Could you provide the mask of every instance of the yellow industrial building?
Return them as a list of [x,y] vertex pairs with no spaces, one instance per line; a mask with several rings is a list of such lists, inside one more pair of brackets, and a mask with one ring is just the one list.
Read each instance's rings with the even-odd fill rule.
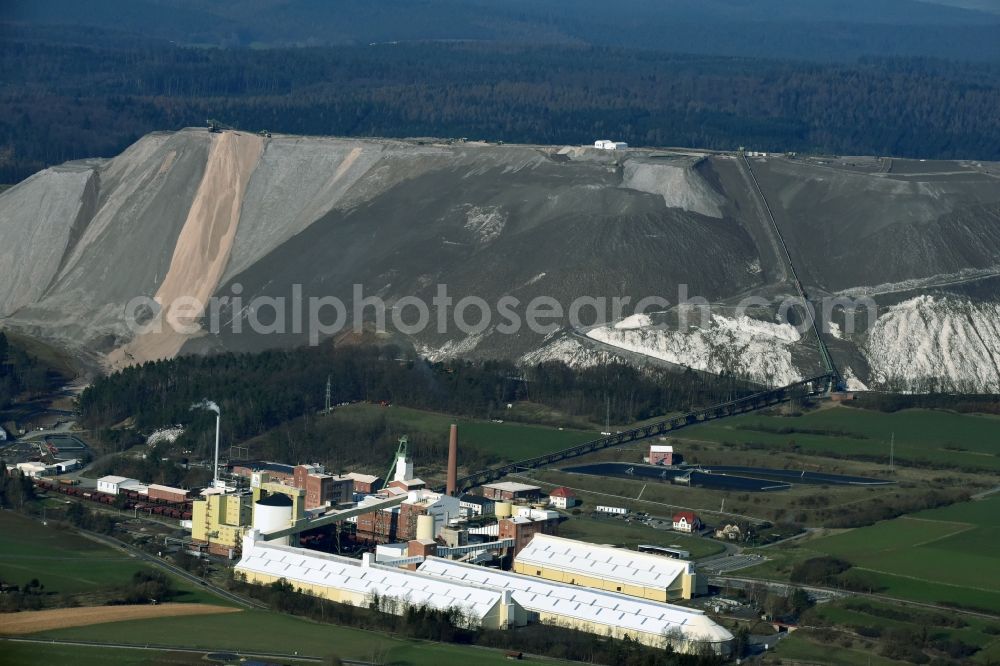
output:
[[516,573],[572,585],[577,585],[658,602],[668,602],[692,597],[706,592],[707,584],[699,578],[690,562],[608,546],[596,545],[544,534],[536,534],[528,545],[519,552],[514,561],[513,569]]
[[[506,629],[537,622],[600,635],[632,640],[654,647],[670,647],[678,652],[701,653],[707,650],[726,657],[731,651],[733,635],[699,610],[635,598],[618,593],[565,584],[434,557],[407,558],[392,565],[377,564],[369,553],[361,561],[265,541],[256,528],[246,535],[236,572],[250,582],[265,585],[281,580],[306,593],[340,603],[369,608],[376,595],[381,601],[380,610],[401,614],[410,606],[425,606],[442,610],[460,608],[467,627]],[[419,562],[419,568],[414,572],[400,567]]]
[[[232,557],[240,550],[243,538],[253,521],[253,508],[262,500],[272,495],[281,494],[291,499],[292,506],[291,517],[296,521],[304,518],[305,491],[295,487],[276,482],[269,481],[265,478],[256,479],[252,489],[252,497],[238,493],[211,493],[192,503],[192,520],[191,537],[194,542],[206,545],[210,553]],[[286,524],[272,526],[276,528],[289,526]]]
[[241,495],[216,493],[208,495],[192,502],[192,528],[191,537],[194,542],[207,545],[210,553],[231,556],[238,550],[246,528],[251,524],[252,511],[250,506]]
[[263,541],[258,531],[250,531],[244,541],[242,557],[235,570],[251,583],[268,584],[283,579],[301,591],[336,602],[368,608],[376,596],[389,603],[382,606],[382,610],[402,614],[408,606],[425,606],[443,610],[454,608],[461,609],[470,627],[501,629],[528,624],[528,613],[512,599],[511,591],[482,586],[463,584],[375,563],[373,554],[368,553],[362,561]]
[[584,632],[621,639],[627,638],[652,647],[664,648],[668,646],[677,652],[700,653],[706,650],[722,656],[728,656],[732,648],[733,635],[699,610],[633,598],[619,593],[580,587],[429,556],[417,569],[421,573],[468,584],[491,586],[511,591],[514,600],[528,612],[531,621],[571,628]]

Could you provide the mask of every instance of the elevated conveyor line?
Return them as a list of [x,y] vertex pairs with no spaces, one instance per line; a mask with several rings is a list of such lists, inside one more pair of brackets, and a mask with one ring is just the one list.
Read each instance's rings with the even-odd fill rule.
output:
[[403,503],[407,498],[406,493],[398,496],[335,512],[329,513],[314,519],[304,519],[286,528],[261,534],[264,541],[270,541],[342,521],[354,517],[384,509],[395,507]]
[[784,387],[766,390],[741,398],[665,419],[540,456],[511,463],[500,467],[485,469],[457,480],[457,488],[462,490],[494,481],[510,474],[538,468],[581,455],[669,433],[687,426],[749,412],[779,404],[801,396],[823,394],[835,387],[836,377],[829,373],[802,380]]
[[[755,175],[751,163],[744,152],[742,157],[752,182],[756,194],[759,198],[767,215],[771,227],[787,263],[788,269],[794,281],[796,290],[804,305],[808,303],[808,298],[794,265],[788,247]],[[816,324],[816,318],[814,314],[810,318],[810,326],[815,336],[818,350],[827,373],[833,376],[835,385],[840,382],[840,377],[828,348]]]

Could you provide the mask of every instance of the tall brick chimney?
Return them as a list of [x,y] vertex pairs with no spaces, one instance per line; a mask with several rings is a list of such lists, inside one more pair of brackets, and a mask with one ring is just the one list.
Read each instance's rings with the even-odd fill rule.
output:
[[447,495],[452,496],[456,495],[457,473],[457,424],[451,424],[450,430],[446,491]]

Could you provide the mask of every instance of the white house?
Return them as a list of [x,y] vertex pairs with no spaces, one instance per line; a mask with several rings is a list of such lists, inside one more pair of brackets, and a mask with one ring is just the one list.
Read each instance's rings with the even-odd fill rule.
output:
[[110,494],[116,495],[122,490],[134,490],[138,491],[143,485],[137,480],[119,476],[109,475],[99,479],[97,483],[97,491]]
[[559,487],[552,490],[549,494],[549,504],[555,508],[564,510],[569,509],[577,505],[578,500],[573,491],[565,487]]
[[688,511],[681,511],[674,514],[672,520],[674,530],[689,533],[701,530],[703,525],[699,517],[695,513]]
[[621,150],[629,148],[627,142],[619,142],[608,140],[597,140],[594,144],[595,148],[606,150]]

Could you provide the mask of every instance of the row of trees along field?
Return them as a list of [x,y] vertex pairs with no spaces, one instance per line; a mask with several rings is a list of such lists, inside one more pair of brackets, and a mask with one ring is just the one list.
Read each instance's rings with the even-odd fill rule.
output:
[[14,183],[43,168],[69,159],[115,155],[146,132],[201,125],[210,117],[247,130],[265,129],[296,134],[463,137],[548,144],[580,144],[608,135],[641,146],[690,146],[724,150],[746,144],[763,150],[978,159],[1000,159],[1000,65],[921,59],[863,59],[844,64],[678,54],[591,46],[539,46],[486,43],[411,43],[390,46],[275,49],[197,49],[153,41],[120,43],[113,38],[54,41],[25,27],[12,29],[0,49],[0,182]]
[[[437,610],[423,606],[401,605],[395,600],[371,596],[366,608],[336,603],[298,591],[284,579],[265,586],[247,584],[238,573],[229,582],[230,588],[237,592],[264,601],[273,610],[308,617],[314,620],[407,637],[504,649],[511,649],[511,631],[471,628],[472,623],[459,609]],[[585,633],[568,628],[548,624],[530,626],[517,630],[517,649],[531,654],[617,666],[716,666],[724,661],[707,649],[701,654],[679,654],[669,647],[661,648],[647,646],[628,639],[621,640]],[[745,635],[739,634],[737,646],[738,654],[743,654],[746,644]],[[669,637],[664,635],[665,646]]]

